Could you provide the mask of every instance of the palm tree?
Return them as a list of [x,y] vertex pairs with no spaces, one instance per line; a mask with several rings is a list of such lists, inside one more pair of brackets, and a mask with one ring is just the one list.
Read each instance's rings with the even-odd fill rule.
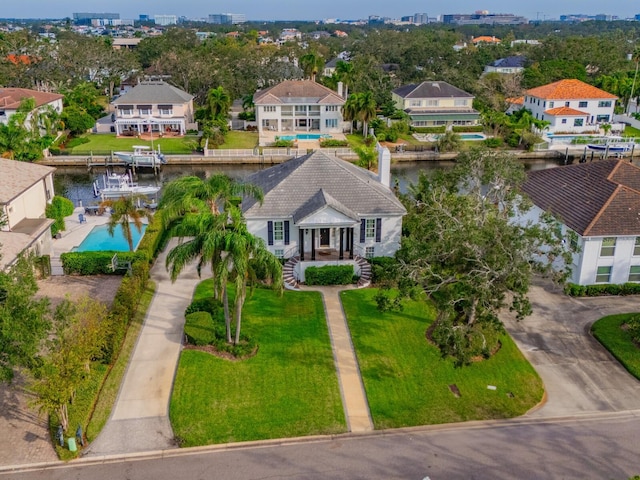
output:
[[242,315],[242,311],[246,297],[247,284],[250,278],[255,276],[253,266],[262,271],[266,271],[272,282],[272,287],[282,293],[283,285],[282,266],[278,258],[267,249],[262,239],[252,234],[247,230],[246,225],[236,209],[230,222],[231,227],[225,231],[223,246],[225,254],[218,268],[218,278],[220,283],[225,283],[230,275],[235,285],[235,304],[234,308],[235,322],[235,331],[234,344],[238,345],[240,338]]
[[436,146],[438,151],[442,152],[455,151],[459,151],[461,146],[462,141],[460,135],[452,130],[446,130],[445,133],[439,136],[436,142]]
[[343,82],[345,90],[344,91],[344,97],[348,98],[349,89],[349,85],[352,83],[354,75],[354,67],[352,63],[343,60],[339,60],[336,64],[336,73],[339,81]]
[[367,146],[360,146],[355,148],[355,152],[359,158],[357,165],[368,170],[372,170],[377,164],[378,154],[375,148]]
[[221,86],[214,89],[210,89],[207,95],[207,107],[211,116],[215,120],[226,120],[229,114],[232,102],[231,98],[227,91]]
[[253,100],[253,94],[247,94],[242,97],[242,107],[244,111],[248,111],[253,110],[255,106]]
[[317,73],[323,68],[324,64],[323,58],[315,52],[310,52],[300,57],[300,65],[306,77],[315,82]]
[[105,208],[110,207],[112,212],[108,224],[108,232],[112,237],[117,225],[121,226],[123,235],[127,241],[130,251],[134,250],[133,240],[131,226],[132,222],[138,233],[142,233],[143,218],[149,218],[150,214],[144,210],[137,207],[136,202],[140,199],[134,196],[123,196],[116,200],[109,199],[101,202],[100,207]]
[[345,103],[343,111],[344,118],[348,120],[357,120],[361,122],[363,127],[363,137],[367,137],[368,133],[367,130],[368,122],[376,117],[376,103],[374,98],[372,92],[368,91],[367,92],[357,93],[350,95]]

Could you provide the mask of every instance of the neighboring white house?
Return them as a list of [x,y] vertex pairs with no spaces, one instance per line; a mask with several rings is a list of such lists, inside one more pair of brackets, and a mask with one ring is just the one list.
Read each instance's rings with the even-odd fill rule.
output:
[[156,134],[184,135],[188,129],[197,129],[197,125],[194,120],[194,113],[193,96],[165,82],[159,81],[146,81],[138,84],[127,92],[116,99],[111,104],[115,109],[115,124],[117,136],[134,136],[151,131]]
[[526,59],[524,56],[510,56],[508,57],[502,58],[495,61],[490,64],[485,66],[483,73],[515,74],[523,72],[525,67]]
[[250,232],[264,239],[270,251],[278,257],[287,259],[294,258],[299,259],[296,274],[299,280],[304,280],[304,270],[310,265],[341,264],[354,264],[357,257],[392,256],[400,246],[402,218],[406,211],[389,186],[390,155],[387,149],[380,149],[379,162],[380,176],[319,150],[250,175],[245,181],[261,188],[264,194],[262,205],[252,199],[245,199],[241,205]]
[[624,160],[610,159],[591,163],[585,163],[529,172],[522,189],[531,199],[535,205],[527,217],[534,222],[542,212],[550,212],[563,223],[565,231],[569,229],[577,234],[579,253],[574,255],[571,282],[581,285],[601,283],[621,284],[627,282],[640,282],[640,168]]
[[[12,88],[0,87],[0,123],[8,124],[10,118],[15,114],[23,100],[31,98],[35,100],[36,110],[42,110],[50,107],[59,114],[63,111],[63,95],[43,92],[21,88]],[[33,111],[27,119],[27,123],[33,113]]]
[[442,81],[426,81],[419,84],[410,84],[392,90],[392,100],[397,108],[405,111],[410,117],[412,127],[431,127],[445,125],[477,125],[480,117],[480,113],[472,108],[474,96],[454,86]]
[[535,118],[550,122],[548,131],[552,133],[572,133],[597,132],[601,124],[608,124],[613,121],[614,109],[617,97],[607,92],[576,79],[566,79],[525,91],[523,107],[529,109]]
[[259,135],[266,131],[297,133],[312,133],[325,134],[342,133],[344,128],[342,109],[345,102],[340,93],[332,90],[311,80],[286,80],[276,85],[257,92],[254,96],[254,101]]
[[55,168],[19,161],[0,158],[0,176],[2,183],[0,190],[0,210],[8,223],[0,229],[0,269],[4,269],[13,264],[21,253],[31,251],[37,255],[52,254],[52,243],[50,227],[54,220],[45,218],[45,208],[54,196],[53,175]]

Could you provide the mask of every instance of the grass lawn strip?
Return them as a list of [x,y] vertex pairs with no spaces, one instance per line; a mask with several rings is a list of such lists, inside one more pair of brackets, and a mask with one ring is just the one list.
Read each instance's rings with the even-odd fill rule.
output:
[[[456,368],[452,360],[442,358],[438,349],[426,340],[425,333],[435,316],[434,308],[425,300],[406,302],[403,312],[379,313],[373,300],[376,289],[342,291],[341,296],[363,379],[370,409],[376,429],[513,417],[523,414],[539,402],[543,393],[542,381],[508,335],[501,336],[502,347],[498,353],[488,360],[480,361],[466,367]],[[457,399],[450,390],[449,385],[456,385],[462,395]],[[487,389],[488,385],[497,386],[496,390]]]
[[595,338],[635,377],[640,379],[640,352],[638,347],[633,341],[630,334],[620,327],[632,317],[638,313],[628,313],[608,316],[604,317],[597,321],[592,325],[591,330]]
[[225,136],[225,143],[218,148],[222,149],[252,149],[258,146],[258,132],[230,131]]
[[[91,153],[95,155],[108,155],[112,152],[117,151],[132,151],[134,145],[151,146],[151,141],[141,139],[133,137],[116,137],[115,134],[90,134],[85,137],[89,139],[89,142],[77,146],[72,149],[72,155],[87,155]],[[154,138],[153,146],[156,150],[159,144],[162,153],[173,154],[191,154],[197,143],[197,137],[193,136],[185,136],[187,137],[169,138]]]
[[[246,302],[243,312],[243,332],[258,341],[259,351],[254,357],[240,361],[225,360],[201,351],[182,350],[170,406],[170,417],[175,434],[182,446],[187,446],[345,432],[346,425],[321,296],[316,292],[285,292],[281,298],[271,290],[256,289]],[[198,286],[194,298],[211,293],[211,281],[207,280]]]
[[[73,404],[68,406],[69,420],[69,430],[66,434],[65,438],[73,437],[78,425],[87,425],[85,434],[89,442],[93,441],[101,431],[110,415],[118,393],[131,354],[135,346],[142,325],[155,290],[155,284],[150,280],[146,290],[141,299],[135,316],[130,324],[120,353],[112,368],[109,370],[108,366],[98,362],[93,362],[90,378],[76,394]],[[61,460],[70,460],[77,457],[81,447],[78,444],[78,452],[70,452],[66,446],[61,448],[55,440],[56,452]],[[49,427],[54,440],[59,421],[55,415],[51,415],[49,419]]]

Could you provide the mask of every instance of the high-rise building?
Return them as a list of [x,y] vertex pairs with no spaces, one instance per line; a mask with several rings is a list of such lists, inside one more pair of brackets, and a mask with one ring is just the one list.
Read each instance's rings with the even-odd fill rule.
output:
[[415,13],[413,16],[413,23],[419,25],[428,23],[429,21],[427,13]]
[[154,15],[154,20],[156,25],[164,26],[173,25],[177,24],[177,16],[175,15],[171,15],[162,14],[158,15]]
[[208,23],[217,24],[241,24],[246,22],[246,18],[245,14],[233,13],[222,13],[218,14],[208,14]]
[[444,24],[469,25],[510,25],[525,24],[529,22],[525,17],[518,16],[511,14],[491,14],[486,11],[479,11],[472,14],[446,14],[441,17]]
[[82,12],[80,13],[73,13],[73,19],[75,24],[82,25],[91,25],[93,20],[101,20],[105,23],[110,23],[104,21],[120,19],[120,13],[92,13]]

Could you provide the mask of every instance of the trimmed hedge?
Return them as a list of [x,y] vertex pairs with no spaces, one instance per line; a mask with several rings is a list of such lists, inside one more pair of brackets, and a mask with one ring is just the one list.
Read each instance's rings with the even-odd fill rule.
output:
[[308,285],[345,285],[353,282],[354,270],[352,265],[340,265],[338,266],[328,265],[321,267],[308,267],[305,271],[305,283]]
[[446,127],[446,126],[442,125],[444,126],[430,127],[412,127],[412,131],[416,133],[422,133],[426,134],[433,133],[445,133]]
[[329,139],[323,139],[325,140],[320,140],[320,146],[321,148],[342,147],[347,147],[349,144],[347,140]]
[[74,210],[74,205],[72,201],[64,197],[56,195],[52,199],[51,203],[46,205],[45,212],[46,218],[54,219],[55,221],[51,226],[51,233],[54,238],[57,233],[66,229],[64,218],[73,214]]
[[145,254],[140,252],[93,251],[85,252],[69,252],[61,254],[60,258],[62,262],[65,275],[87,275],[108,274],[123,275],[127,270],[112,271],[111,266],[111,259],[117,252],[119,261],[129,261],[144,260],[148,261]]
[[481,125],[475,125],[473,126],[453,126],[452,129],[455,132],[483,132],[484,127]]
[[580,285],[570,283],[565,286],[564,290],[567,295],[575,297],[587,297],[613,295],[633,295],[640,294],[640,283],[630,283],[618,284]]
[[[196,311],[185,316],[186,318],[184,330],[187,341],[190,344],[198,346],[202,346],[214,344],[216,337],[214,322],[211,314],[205,311]],[[224,329],[222,335],[224,338]]]

